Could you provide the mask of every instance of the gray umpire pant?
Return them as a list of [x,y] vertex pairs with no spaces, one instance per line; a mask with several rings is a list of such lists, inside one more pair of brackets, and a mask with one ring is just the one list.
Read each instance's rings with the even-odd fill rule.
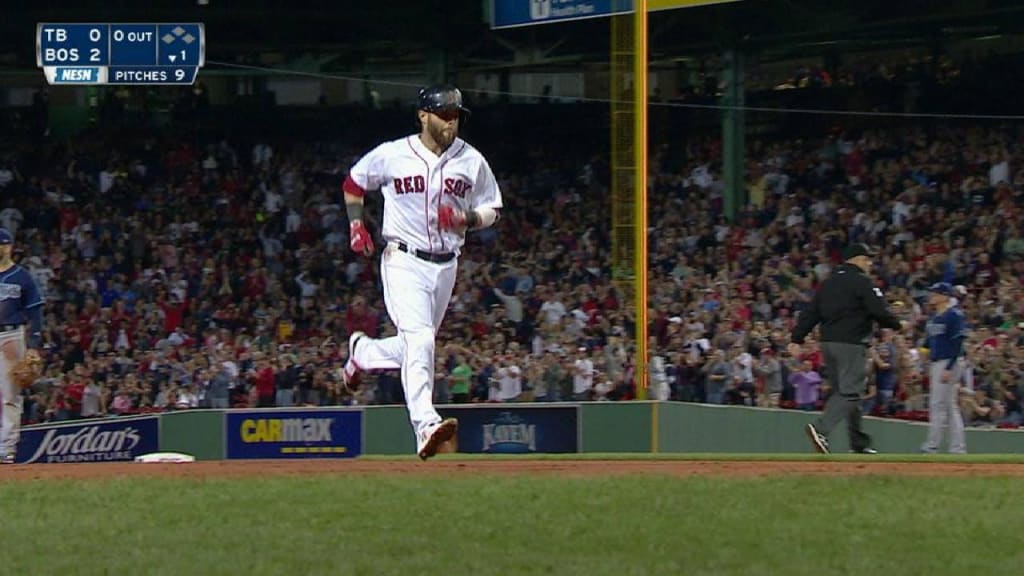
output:
[[814,424],[817,431],[827,437],[843,420],[847,420],[850,447],[857,452],[871,446],[871,438],[861,430],[862,410],[862,397],[866,391],[867,380],[866,361],[866,346],[862,345],[836,342],[821,342],[821,349],[824,357],[825,375],[832,388],[832,393],[826,403],[824,412]]
[[959,360],[954,364],[950,382],[941,382],[942,375],[948,364],[948,360],[931,361],[929,368],[929,429],[927,438],[922,448],[923,452],[933,453],[938,451],[945,431],[949,429],[949,453],[966,453],[966,443],[964,426],[959,401],[959,390],[963,364]]

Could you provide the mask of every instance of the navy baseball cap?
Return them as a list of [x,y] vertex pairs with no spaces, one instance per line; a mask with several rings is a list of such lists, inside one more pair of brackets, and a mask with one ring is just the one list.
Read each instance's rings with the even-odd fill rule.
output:
[[866,244],[862,243],[855,243],[850,245],[844,250],[843,255],[844,260],[848,260],[855,257],[861,256],[874,257],[876,252]]
[[0,245],[6,245],[13,244],[14,240],[13,235],[5,228],[0,227]]
[[952,285],[946,282],[938,282],[933,284],[929,288],[929,292],[938,293],[947,296],[953,296],[953,289]]

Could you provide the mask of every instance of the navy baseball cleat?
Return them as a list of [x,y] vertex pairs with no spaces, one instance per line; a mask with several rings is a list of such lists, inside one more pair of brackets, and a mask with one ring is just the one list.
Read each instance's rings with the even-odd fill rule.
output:
[[829,454],[830,452],[828,445],[828,440],[823,435],[819,434],[813,424],[808,423],[805,428],[807,434],[817,452],[823,454]]
[[856,449],[851,449],[849,453],[868,454],[878,454],[877,450],[873,448],[867,447],[868,448]]
[[417,453],[421,460],[426,460],[436,455],[441,445],[450,440],[456,434],[458,427],[457,419],[449,418],[441,422],[421,439],[422,444]]

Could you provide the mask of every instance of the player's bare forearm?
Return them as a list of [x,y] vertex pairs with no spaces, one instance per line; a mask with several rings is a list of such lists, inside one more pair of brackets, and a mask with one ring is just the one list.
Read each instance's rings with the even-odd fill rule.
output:
[[480,230],[491,226],[500,218],[500,214],[497,209],[489,207],[482,207],[467,211],[466,216],[466,225],[469,230]]
[[350,222],[360,220],[362,219],[364,201],[364,197],[346,192],[344,194],[344,200],[347,214],[349,218]]
[[350,248],[359,255],[370,256],[375,250],[374,243],[371,236],[362,221],[364,204],[363,197],[363,191],[348,180],[346,180],[346,186],[344,194],[347,215],[349,220]]
[[468,229],[473,230],[481,228],[481,218],[479,214],[474,210],[469,210],[466,214],[466,225]]

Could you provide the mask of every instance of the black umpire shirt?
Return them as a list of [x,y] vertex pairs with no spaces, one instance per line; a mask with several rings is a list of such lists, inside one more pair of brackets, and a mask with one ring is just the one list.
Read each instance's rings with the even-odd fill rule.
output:
[[802,311],[790,339],[800,345],[817,324],[821,324],[821,341],[857,344],[867,344],[873,329],[873,320],[885,328],[899,329],[901,325],[899,320],[888,308],[881,291],[861,269],[852,264],[844,263],[837,267],[818,289],[809,307]]

